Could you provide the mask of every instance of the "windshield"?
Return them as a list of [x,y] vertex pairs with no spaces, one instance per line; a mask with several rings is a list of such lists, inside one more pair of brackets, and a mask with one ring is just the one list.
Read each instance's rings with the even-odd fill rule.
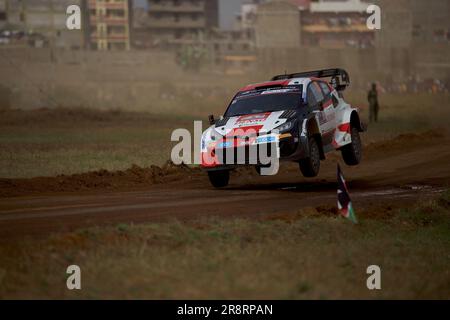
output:
[[237,95],[230,105],[225,115],[227,117],[231,117],[250,114],[255,114],[267,112],[290,110],[300,107],[302,103],[301,92],[301,88],[293,88],[291,89],[282,89],[258,91],[245,92]]

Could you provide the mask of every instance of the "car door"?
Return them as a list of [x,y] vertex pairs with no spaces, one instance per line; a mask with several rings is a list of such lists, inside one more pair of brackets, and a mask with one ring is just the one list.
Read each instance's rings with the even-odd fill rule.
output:
[[[328,145],[332,140],[332,134],[329,132],[334,132],[335,124],[335,120],[330,121],[333,117],[331,113],[335,111],[331,111],[328,105],[328,100],[331,100],[331,96],[325,97],[324,93],[318,81],[314,81],[309,84],[307,92],[308,106],[312,112],[316,113],[316,118],[318,122],[320,131],[322,135],[322,140],[324,145]],[[331,104],[331,108],[334,109],[332,103]]]
[[322,90],[324,98],[322,106],[323,112],[325,113],[326,121],[326,134],[332,135],[334,132],[336,128],[336,116],[335,103],[334,105],[331,89],[329,85],[326,82],[322,81],[318,81],[319,86]]

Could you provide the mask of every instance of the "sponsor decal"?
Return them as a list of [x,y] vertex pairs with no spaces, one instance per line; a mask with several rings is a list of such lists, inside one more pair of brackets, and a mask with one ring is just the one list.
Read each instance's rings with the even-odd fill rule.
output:
[[258,114],[250,115],[240,116],[237,121],[236,124],[241,125],[245,124],[249,124],[249,125],[258,123],[266,121],[270,114],[271,113],[260,113],[262,114]]
[[275,90],[270,90],[262,92],[261,95],[273,94],[286,93],[298,91],[297,89],[273,89]]
[[[252,148],[257,138],[257,133],[263,126],[251,126],[244,128],[236,128],[232,130],[233,136],[228,135],[226,139],[218,141],[212,141],[211,132],[211,128],[204,132],[202,129],[202,121],[194,121],[194,125],[193,136],[188,129],[180,128],[171,133],[171,141],[177,143],[173,148],[171,154],[171,160],[176,165],[182,165],[199,164],[204,168],[213,168],[224,164],[226,165],[245,164],[248,157],[250,164],[259,164],[265,166],[261,168],[261,175],[273,175],[277,173],[279,168],[279,159],[280,155],[277,134],[274,140],[269,136],[267,141],[274,141],[276,143],[263,144],[258,148]],[[249,145],[249,150],[243,150],[236,147]],[[270,113],[257,115],[262,118],[269,117]],[[225,154],[225,161],[221,160]],[[194,151],[194,155],[192,158],[192,151]],[[243,118],[250,118],[248,115]],[[237,160],[233,156],[237,155]],[[194,141],[194,147],[191,146]]]
[[276,137],[274,136],[264,136],[266,137],[261,137],[257,138],[256,142],[257,144],[268,143],[276,142]]
[[222,142],[217,144],[217,148],[228,148],[233,146],[232,142],[226,141]]
[[319,124],[322,125],[326,123],[327,121],[326,115],[325,112],[321,112],[323,111],[319,112],[318,111],[318,116]]
[[240,138],[247,137],[252,137],[257,135],[263,127],[263,125],[255,125],[243,124],[239,126],[238,126],[230,131],[227,135],[227,137],[242,137]]

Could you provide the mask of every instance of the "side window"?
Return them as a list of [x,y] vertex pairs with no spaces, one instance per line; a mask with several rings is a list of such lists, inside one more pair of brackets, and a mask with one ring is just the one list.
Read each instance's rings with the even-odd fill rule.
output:
[[334,96],[336,95],[332,95],[332,99],[334,108],[337,108],[339,105],[339,103],[338,99]]
[[311,84],[308,88],[307,92],[307,96],[308,106],[311,107],[315,106],[317,103],[317,102],[311,88],[312,87]]
[[328,85],[324,82],[319,82],[321,88],[322,88],[324,95],[324,96],[328,98],[331,92],[331,91]]
[[328,84],[324,82],[319,82],[320,86],[322,89],[327,100],[331,97],[333,104],[333,105],[336,109],[337,106],[338,108],[339,102],[336,97],[332,94],[331,95],[331,90]]
[[313,82],[309,85],[307,95],[308,101],[308,105],[311,107],[317,107],[320,102],[323,102],[324,98],[324,96],[321,89],[317,82]]

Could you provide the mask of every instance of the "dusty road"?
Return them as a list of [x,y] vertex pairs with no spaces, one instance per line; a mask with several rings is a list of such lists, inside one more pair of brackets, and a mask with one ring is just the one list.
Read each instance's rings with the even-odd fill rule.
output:
[[[82,227],[89,227],[108,224],[133,223],[179,219],[183,221],[201,217],[240,217],[263,218],[276,214],[289,214],[306,207],[321,208],[326,211],[334,208],[336,199],[336,161],[340,159],[338,152],[323,163],[322,170],[319,178],[307,180],[302,177],[297,167],[293,164],[286,165],[276,177],[260,177],[253,174],[236,173],[232,178],[230,187],[223,190],[215,190],[210,187],[205,174],[196,173],[186,178],[181,177],[173,181],[141,188],[129,189],[134,191],[112,191],[94,190],[83,192],[68,192],[50,195],[38,194],[0,198],[0,239],[12,239],[29,235],[44,235],[57,231],[67,231]],[[361,218],[415,202],[419,199],[425,199],[447,187],[450,181],[450,138],[443,136],[434,136],[430,138],[426,134],[418,135],[402,136],[392,141],[369,145],[366,149],[365,158],[362,164],[355,168],[344,167],[344,172],[348,181],[355,207]]]

